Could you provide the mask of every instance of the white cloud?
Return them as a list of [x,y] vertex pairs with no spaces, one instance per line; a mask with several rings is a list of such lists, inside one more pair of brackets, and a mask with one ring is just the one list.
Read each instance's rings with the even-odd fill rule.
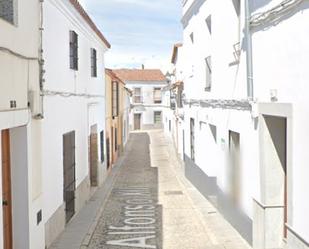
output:
[[81,4],[87,9],[87,11],[102,31],[113,47],[107,54],[106,59],[106,65],[109,67],[140,67],[143,63],[147,68],[153,67],[166,68],[169,63],[172,50],[173,44],[181,40],[182,29],[180,24],[181,12],[181,5],[179,0],[92,0],[82,0]]

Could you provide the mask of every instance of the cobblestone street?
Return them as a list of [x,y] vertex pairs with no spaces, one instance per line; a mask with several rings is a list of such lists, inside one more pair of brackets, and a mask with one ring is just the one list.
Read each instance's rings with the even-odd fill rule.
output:
[[[236,249],[249,248],[239,236],[222,218],[206,200],[197,193],[192,186],[181,177],[181,169],[176,156],[171,153],[172,147],[161,131],[132,133],[124,158],[123,164],[117,173],[113,187],[95,228],[90,240],[84,247],[93,249],[98,248],[118,249],[136,248],[191,249],[224,248]],[[203,213],[207,216],[210,223],[206,225]],[[215,234],[219,231],[224,234]]]

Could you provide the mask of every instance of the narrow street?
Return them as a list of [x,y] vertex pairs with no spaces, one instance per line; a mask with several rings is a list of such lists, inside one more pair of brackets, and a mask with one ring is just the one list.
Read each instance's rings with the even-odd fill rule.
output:
[[[237,249],[250,248],[231,226],[227,223],[208,201],[201,196],[190,183],[185,180],[181,173],[181,166],[176,157],[170,140],[166,138],[160,130],[132,133],[122,160],[122,164],[118,169],[109,195],[104,204],[98,219],[92,225],[93,229],[81,248],[89,248],[93,249],[102,248],[110,249],[143,248],[186,249]],[[69,245],[78,240],[72,231],[65,232],[52,248],[67,249]],[[73,224],[82,218],[78,217],[73,220]]]

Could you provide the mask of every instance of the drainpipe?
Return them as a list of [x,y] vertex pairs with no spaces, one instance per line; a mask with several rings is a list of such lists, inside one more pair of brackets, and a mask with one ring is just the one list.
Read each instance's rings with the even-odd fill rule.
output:
[[40,0],[40,21],[39,19],[40,24],[39,28],[40,38],[39,43],[40,41],[39,48],[39,95],[40,93],[39,100],[39,113],[34,117],[37,119],[43,119],[44,117],[44,83],[45,81],[44,76],[45,72],[44,67],[43,48],[43,30],[44,32],[43,23],[43,8],[44,0]]
[[249,101],[253,101],[254,99],[253,79],[253,71],[252,52],[252,43],[250,27],[250,19],[251,17],[249,3],[250,0],[244,0],[245,4],[245,29],[246,45],[247,49],[246,54],[247,77],[247,96]]

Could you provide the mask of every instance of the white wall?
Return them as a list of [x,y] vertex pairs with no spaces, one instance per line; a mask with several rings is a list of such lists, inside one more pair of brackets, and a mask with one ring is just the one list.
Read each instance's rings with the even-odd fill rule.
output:
[[[274,110],[281,108],[275,106],[284,103],[292,105],[292,120],[288,129],[293,134],[288,145],[289,150],[288,155],[291,160],[288,173],[289,203],[289,210],[288,225],[302,238],[309,241],[308,227],[309,221],[303,218],[309,209],[309,201],[305,197],[305,189],[309,188],[307,176],[309,172],[306,163],[309,158],[305,148],[309,148],[307,127],[309,121],[308,116],[308,79],[309,75],[306,61],[309,54],[309,50],[306,42],[309,38],[306,24],[309,20],[308,3],[304,2],[277,23],[252,28],[254,98],[259,103],[272,103]],[[246,39],[243,32],[244,28],[244,6],[242,6],[239,20],[236,14],[232,1],[225,0],[221,1],[207,0],[192,15],[188,14],[192,9],[184,8],[184,39],[183,52],[185,64],[184,77],[186,99],[220,99],[227,100],[231,99],[242,100],[247,100],[246,57]],[[252,205],[252,198],[260,200],[261,179],[259,174],[259,146],[258,133],[259,125],[258,120],[253,120],[250,111],[231,110],[222,108],[204,108],[185,105],[186,153],[190,158],[190,117],[195,119],[196,163],[207,175],[216,176],[218,185],[225,193],[229,193],[228,174],[229,159],[228,155],[229,145],[229,131],[239,132],[240,136],[240,158],[241,194],[240,209],[251,219],[253,214]],[[249,5],[253,14],[270,9],[282,1],[278,0],[256,1],[251,0]],[[210,92],[204,91],[205,81],[205,67],[204,60],[208,55],[212,55],[212,87]],[[240,42],[241,54],[237,64],[233,55],[233,45],[238,41]],[[217,126],[217,139],[216,143],[210,139],[209,124]],[[205,21],[210,13],[212,17],[212,35],[209,34]],[[195,43],[191,42],[190,35],[193,31]],[[271,94],[275,95],[275,99],[271,100]]]
[[[18,5],[17,11],[16,24],[12,24],[0,18],[1,39],[0,44],[0,68],[1,82],[0,105],[0,110],[10,110],[10,100],[16,100],[18,109],[27,109],[29,83],[30,84],[35,82],[31,82],[32,78],[38,79],[38,60],[30,60],[21,58],[8,52],[8,50],[26,57],[38,58],[39,36],[39,2],[35,0],[26,1],[18,0],[17,7]],[[26,37],[31,37],[26,43],[24,39]],[[32,71],[34,67],[36,70]],[[32,75],[33,72],[36,75]]]
[[[134,113],[142,113],[142,122],[141,120],[142,125],[153,125],[154,123],[154,111],[161,111],[162,113],[162,119],[163,117],[163,112],[164,106],[163,102],[160,104],[155,104],[153,99],[154,95],[154,88],[162,88],[167,85],[166,84],[165,82],[133,82],[127,81],[126,84],[127,87],[134,92],[133,88],[141,88],[142,101],[142,105],[140,105],[144,107],[144,111],[140,111],[140,107],[136,107],[132,110],[130,119],[131,121],[131,127],[133,128],[134,121],[133,119]],[[132,100],[132,104],[134,105],[133,98]],[[139,105],[137,104],[137,106],[141,106]]]
[[[309,148],[309,142],[307,138],[309,135],[307,127],[309,122],[308,95],[307,97],[309,72],[307,66],[307,60],[309,53],[309,49],[306,42],[309,38],[309,35],[306,23],[309,21],[309,4],[304,1],[291,15],[284,17],[282,21],[276,25],[270,25],[263,28],[255,28],[252,35],[253,43],[254,86],[256,97],[261,102],[271,102],[271,91],[275,91],[277,96],[277,103],[293,103],[293,120],[292,131],[293,135],[292,148],[292,172],[288,172],[292,191],[291,202],[292,217],[289,217],[289,225],[301,236],[309,242],[309,236],[308,231],[309,223],[308,219],[303,218],[309,209],[309,199],[304,197],[309,186],[307,178],[309,171],[306,163],[309,159],[309,156],[305,148]],[[254,13],[273,7],[279,1],[269,1],[268,4],[263,4],[264,1],[251,1],[251,3],[256,2],[253,6]]]
[[[31,164],[31,148],[29,145],[28,124],[32,118],[28,106],[28,96],[29,90],[35,90],[38,96],[39,80],[39,31],[40,5],[39,1],[33,0],[26,1],[16,0],[16,18],[14,24],[9,23],[0,18],[1,39],[0,42],[0,80],[1,84],[0,99],[0,131],[3,129],[10,129],[11,137],[12,196],[13,200],[13,238],[14,248],[44,248],[44,232],[42,224],[36,225],[36,213],[39,209],[33,208],[34,203],[40,201],[40,197],[33,198],[32,188],[38,179],[32,178],[32,171],[37,172],[41,180],[40,170],[36,171],[37,163]],[[3,244],[2,237],[2,210],[1,208],[0,235],[0,249]],[[16,100],[16,108],[10,108],[10,100]]]
[[[63,203],[63,157],[62,144],[63,134],[75,130],[76,134],[76,189],[87,176],[89,172],[88,159],[88,137],[90,134],[90,127],[94,124],[98,124],[98,134],[101,130],[105,130],[105,109],[104,105],[105,97],[104,54],[107,49],[105,45],[82,18],[78,14],[68,1],[54,0],[44,2],[44,28],[43,39],[44,55],[46,72],[45,76],[46,82],[43,89],[51,91],[69,92],[73,94],[86,94],[93,95],[88,98],[80,96],[73,96],[67,97],[51,95],[44,96],[44,118],[42,121],[42,132],[43,136],[42,143],[42,162],[44,166],[43,170],[44,208],[45,212],[44,221],[46,222]],[[78,71],[71,70],[69,62],[69,30],[75,31],[78,35],[78,54],[79,60]],[[90,49],[94,47],[97,51],[97,78],[91,77],[90,64]],[[102,170],[99,174],[103,175]],[[98,138],[98,146],[100,142]]]

